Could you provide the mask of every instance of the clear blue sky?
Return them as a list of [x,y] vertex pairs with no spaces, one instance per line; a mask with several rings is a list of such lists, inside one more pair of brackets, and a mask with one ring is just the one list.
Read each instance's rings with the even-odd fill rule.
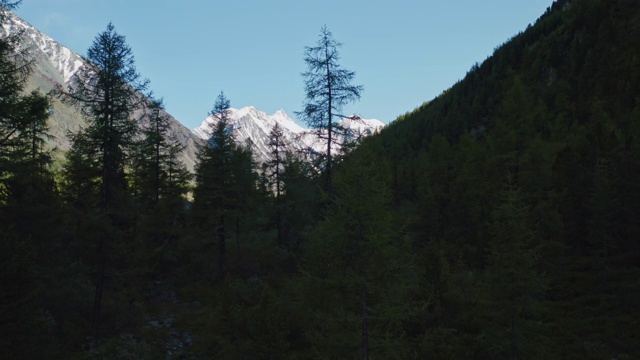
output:
[[270,114],[281,108],[293,117],[301,108],[304,97],[302,73],[306,68],[303,59],[304,47],[315,45],[321,26],[326,25],[338,41],[343,43],[341,54],[343,67],[356,72],[355,84],[364,85],[364,91],[360,101],[344,109],[344,113],[355,113],[389,122],[436,96],[462,78],[475,62],[481,63],[500,45],[535,21],[552,4],[552,0],[384,0],[180,0],[23,0],[17,14],[37,28],[83,56],[93,39],[111,21],[133,49],[138,71],[151,81],[151,88],[157,96],[164,98],[167,111],[189,128],[197,127],[212,108],[216,96],[223,90],[235,108],[251,105]]

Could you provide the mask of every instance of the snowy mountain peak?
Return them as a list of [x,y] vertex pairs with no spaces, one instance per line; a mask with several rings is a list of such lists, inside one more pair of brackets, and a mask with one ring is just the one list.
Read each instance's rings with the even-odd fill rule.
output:
[[[17,52],[24,52],[28,60],[32,62],[32,70],[26,85],[26,90],[38,89],[44,93],[59,87],[66,88],[73,86],[73,82],[82,80],[83,67],[88,66],[89,61],[73,51],[65,47],[37,29],[13,13],[1,10],[4,18],[0,27],[0,38],[14,36],[18,37],[16,48]],[[52,147],[64,150],[69,149],[71,145],[68,134],[76,132],[86,124],[86,120],[78,109],[69,104],[59,101],[54,101],[49,122],[49,132],[52,136],[47,143]],[[170,123],[170,135],[179,141],[185,147],[181,157],[189,169],[193,169],[196,156],[196,144],[201,141],[186,128],[175,119],[169,115]]]
[[289,120],[292,120],[288,115],[283,109],[280,109],[275,112],[273,116],[275,116],[285,118]]
[[[82,74],[81,69],[89,64],[88,60],[57,42],[11,12],[4,12],[6,17],[0,28],[0,37],[19,35],[20,39],[17,50],[25,50],[34,61],[33,71],[29,80],[32,86],[46,92],[58,86],[69,87]],[[289,145],[290,150],[297,153],[322,153],[327,146],[308,130],[299,125],[282,109],[277,110],[274,114],[270,115],[252,106],[248,106],[238,109],[230,109],[231,124],[235,139],[240,144],[250,143],[257,162],[269,161],[271,156],[268,145],[269,134],[277,123],[282,128],[284,139]],[[62,103],[57,103],[59,111],[53,111],[51,121],[52,125],[51,130],[55,148],[68,149],[70,145],[67,135],[70,131],[77,131],[85,121],[75,110]],[[211,132],[211,126],[215,121],[214,116],[209,116],[191,133],[172,117],[172,133],[185,146],[184,161],[191,170],[196,162],[196,142],[201,142],[197,138],[208,139]],[[363,119],[359,116],[353,116],[340,122],[343,126],[354,130],[356,135],[368,136],[384,125],[381,121]],[[338,145],[332,147],[339,151]]]
[[355,114],[351,116],[343,119],[339,122],[343,127],[351,129],[358,135],[368,136],[373,134],[376,131],[381,129],[386,125],[378,119],[363,119],[359,114]]
[[[310,130],[298,125],[282,108],[270,115],[252,106],[248,106],[240,109],[230,108],[230,125],[233,129],[235,141],[241,144],[250,143],[257,161],[262,162],[270,160],[268,143],[269,134],[275,125],[279,124],[282,129],[283,135],[291,151],[308,152],[309,150],[321,153],[326,145],[316,139]],[[370,136],[377,130],[385,126],[382,122],[376,119],[363,119],[358,114],[341,120],[340,124],[346,128],[352,129],[357,136]],[[217,121],[212,115],[204,120],[200,126],[192,131],[204,140],[209,138],[213,124]]]
[[66,84],[81,67],[85,65],[86,60],[78,54],[63,46],[16,15],[8,11],[5,12],[6,18],[2,25],[2,33],[0,33],[0,37],[9,36],[17,34],[21,34],[23,39],[28,39],[31,41],[20,41],[19,47],[25,46],[29,53],[36,49],[29,49],[29,47],[35,47],[49,59],[54,67],[62,78],[61,80]]

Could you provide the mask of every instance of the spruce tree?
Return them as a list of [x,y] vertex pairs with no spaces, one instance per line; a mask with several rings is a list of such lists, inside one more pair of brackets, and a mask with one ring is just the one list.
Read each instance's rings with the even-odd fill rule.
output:
[[303,105],[304,109],[299,113],[320,140],[326,141],[326,146],[324,170],[326,176],[325,191],[332,194],[332,169],[334,158],[333,148],[336,144],[340,144],[340,135],[344,135],[345,129],[341,127],[335,119],[345,118],[341,113],[342,107],[360,98],[363,86],[350,84],[355,76],[355,72],[343,69],[338,62],[340,58],[338,50],[342,44],[336,41],[327,27],[323,26],[320,32],[320,37],[316,46],[306,47],[304,60],[308,68],[302,75],[305,80],[305,101]]

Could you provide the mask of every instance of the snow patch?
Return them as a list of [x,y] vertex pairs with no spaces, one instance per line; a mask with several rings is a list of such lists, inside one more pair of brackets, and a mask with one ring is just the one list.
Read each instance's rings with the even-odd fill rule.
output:
[[[289,149],[293,151],[318,152],[323,152],[327,144],[317,139],[311,131],[298,125],[282,108],[271,115],[250,106],[239,109],[229,108],[230,125],[233,129],[234,139],[240,144],[251,143],[257,162],[264,162],[270,160],[270,154],[268,145],[270,132],[277,123],[281,126],[285,143],[289,143]],[[340,120],[341,125],[352,130],[358,136],[369,136],[386,125],[377,119],[364,119],[357,115]],[[212,126],[218,121],[212,116],[208,116],[201,125],[193,130],[194,134],[203,139],[208,139],[211,134]],[[340,149],[336,146],[332,146],[335,151]]]
[[63,79],[66,84],[85,63],[85,60],[78,54],[63,46],[47,35],[41,32],[11,12],[6,12],[6,19],[2,26],[3,30],[2,37],[22,33],[22,38],[27,41],[21,42],[18,46],[28,48],[35,47],[48,58]]

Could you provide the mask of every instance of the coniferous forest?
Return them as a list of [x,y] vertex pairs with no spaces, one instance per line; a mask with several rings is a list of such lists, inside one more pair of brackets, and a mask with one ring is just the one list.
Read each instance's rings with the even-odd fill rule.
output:
[[[322,55],[338,48],[329,30],[323,27],[317,46],[307,48],[305,83],[308,101],[300,115],[328,138],[327,152],[315,164],[285,150],[281,129],[274,128],[270,135],[271,162],[256,165],[248,145],[235,142],[229,128],[230,98],[212,93],[214,123],[210,139],[201,145],[194,175],[180,162],[181,145],[168,135],[162,100],[147,95],[149,85],[136,70],[131,49],[111,23],[97,36],[87,54],[94,67],[84,70],[91,81],[47,94],[23,91],[30,64],[25,54],[16,52],[18,37],[0,39],[0,359],[557,359],[631,359],[640,358],[640,4],[634,0],[558,0],[534,24],[496,48],[493,55],[472,67],[463,79],[437,97],[395,120],[378,134],[356,141],[339,153],[332,153],[332,134],[342,131],[332,118],[343,104],[358,99],[362,87],[353,83],[355,74]],[[72,148],[60,156],[45,146],[50,105],[53,97],[77,106],[88,126],[70,136]],[[327,98],[317,67],[333,68],[343,91]],[[2,0],[0,4],[10,10],[15,2]]]

